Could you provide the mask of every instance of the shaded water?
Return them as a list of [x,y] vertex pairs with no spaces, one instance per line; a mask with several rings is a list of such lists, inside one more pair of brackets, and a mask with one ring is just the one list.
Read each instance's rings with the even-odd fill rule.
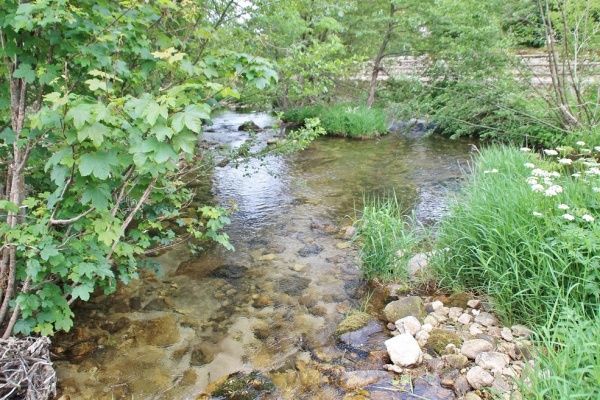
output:
[[[363,194],[382,194],[393,189],[407,207],[413,208],[421,221],[428,223],[439,219],[445,208],[444,198],[448,191],[457,187],[471,147],[468,141],[452,141],[437,137],[411,139],[395,134],[371,141],[355,141],[336,138],[320,138],[307,149],[297,154],[252,163],[248,169],[227,166],[215,168],[212,175],[212,196],[224,204],[233,200],[238,207],[227,230],[237,251],[229,252],[213,245],[194,257],[182,246],[156,259],[162,266],[162,276],[148,275],[145,280],[132,283],[110,298],[97,298],[78,311],[77,329],[64,337],[55,352],[65,359],[56,363],[61,389],[72,398],[107,398],[147,399],[196,398],[213,381],[237,371],[262,371],[278,383],[278,392],[271,398],[338,398],[339,390],[299,376],[297,364],[312,361],[350,366],[357,361],[336,344],[333,335],[340,320],[351,310],[365,307],[366,287],[357,270],[355,252],[343,237],[343,227],[350,224],[355,208],[360,208]],[[240,145],[249,135],[236,129],[243,122],[252,118],[261,128],[272,123],[269,115],[226,112],[215,118],[212,128],[202,136],[208,146]],[[267,139],[274,132],[263,132],[258,134]]]

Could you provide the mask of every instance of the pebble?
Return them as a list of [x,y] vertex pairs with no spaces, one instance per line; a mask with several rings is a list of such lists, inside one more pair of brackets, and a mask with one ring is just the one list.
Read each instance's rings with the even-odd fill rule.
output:
[[468,340],[464,342],[461,348],[461,353],[466,356],[470,359],[474,359],[481,353],[493,350],[493,345],[487,341],[482,339],[474,339],[472,340]]
[[463,313],[463,309],[459,307],[453,307],[451,308],[450,308],[448,313],[448,317],[454,320],[458,319]]
[[414,336],[421,330],[421,324],[416,317],[412,316],[408,316],[400,319],[395,322],[396,327],[400,333],[408,333]]
[[477,334],[481,334],[484,332],[480,329],[480,325],[476,323],[475,323],[471,325],[469,329],[469,333],[474,336],[479,335]]
[[467,372],[466,377],[468,382],[474,389],[478,390],[487,387],[491,386],[494,382],[494,377],[480,366],[477,366],[472,368]]
[[473,299],[467,302],[468,307],[475,309],[479,308],[481,304],[481,300]]
[[458,317],[457,322],[458,322],[464,325],[470,324],[472,322],[473,318],[471,315],[464,313]]
[[438,300],[439,301],[435,301],[432,303],[431,304],[432,309],[435,311],[443,307],[444,307],[444,303]]
[[410,334],[406,333],[405,334],[401,334],[385,341],[385,345],[388,352],[393,363],[402,367],[412,366],[421,363],[423,356],[421,349],[417,341]]
[[499,352],[481,352],[475,359],[476,364],[481,367],[494,373],[501,373],[505,367],[509,364],[510,359],[507,355]]
[[433,330],[433,326],[430,324],[425,323],[425,324],[422,325],[421,329],[429,333]]
[[509,342],[512,342],[514,339],[511,329],[507,327],[503,327],[501,331],[501,337],[505,340]]
[[487,312],[480,312],[475,318],[475,322],[485,326],[495,326],[499,324],[499,322],[497,318],[491,314]]

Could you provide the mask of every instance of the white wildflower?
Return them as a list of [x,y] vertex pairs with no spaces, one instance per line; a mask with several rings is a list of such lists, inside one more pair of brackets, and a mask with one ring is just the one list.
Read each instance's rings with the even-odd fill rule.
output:
[[562,192],[563,190],[562,186],[554,185],[545,190],[544,195],[550,197],[554,196]]
[[572,160],[568,158],[561,158],[563,159],[559,159],[558,161],[560,164],[564,164],[568,165],[572,164]]
[[575,178],[578,178],[582,175],[579,173],[573,173],[571,176]]
[[581,146],[585,146],[585,142],[583,141],[578,141],[577,140],[576,145]]
[[526,147],[522,147],[520,150],[520,151],[525,152],[530,152],[531,150],[530,148]]
[[557,171],[553,171],[549,173],[549,176],[556,177],[560,177],[560,173],[556,172]]
[[535,168],[535,165],[532,163],[526,163],[523,165],[527,168],[533,168],[531,169]]
[[545,176],[550,176],[550,173],[544,170],[538,168],[531,170],[531,175],[536,176],[544,177]]
[[600,152],[600,146],[596,146],[595,145],[594,150]]
[[564,204],[560,204],[558,207],[558,209],[564,210],[568,210],[571,208],[568,205]]
[[600,169],[597,168],[597,167],[593,167],[584,172],[590,175],[600,175]]
[[566,213],[567,214],[563,214],[562,217],[570,221],[572,221],[576,218],[573,215]]
[[588,214],[584,214],[582,217],[583,220],[587,222],[594,222],[595,218],[592,216]]
[[534,210],[533,215],[535,217],[542,217],[543,215],[542,213],[536,212]]
[[530,184],[528,185],[533,185],[538,183],[538,178],[534,177],[529,177],[526,179],[526,183]]
[[535,184],[531,186],[531,189],[535,192],[544,192],[545,189],[543,185],[539,184]]
[[544,152],[547,155],[553,156],[558,155],[558,152],[555,150],[549,149],[545,149]]
[[484,174],[493,173],[498,173],[498,170],[494,168],[494,169],[490,170],[486,170],[485,169]]
[[580,151],[583,154],[591,154],[592,150],[590,149],[585,148],[581,148]]

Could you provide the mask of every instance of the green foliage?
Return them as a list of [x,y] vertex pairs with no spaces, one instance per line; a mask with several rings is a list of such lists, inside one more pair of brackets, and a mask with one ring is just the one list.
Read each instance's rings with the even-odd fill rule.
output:
[[407,262],[414,255],[416,250],[424,239],[416,232],[414,218],[405,216],[405,211],[399,203],[394,193],[382,197],[365,198],[362,213],[355,224],[357,230],[356,239],[360,241],[361,247],[359,256],[362,262],[361,271],[368,280],[392,281],[406,280],[408,277]]
[[[75,300],[87,301],[94,291],[114,292],[118,280],[126,283],[136,277],[145,254],[190,238],[197,240],[211,239],[232,250],[227,235],[219,231],[230,222],[226,208],[205,206],[189,218],[179,219],[184,235],[178,236],[162,222],[179,218],[179,210],[191,201],[193,193],[186,188],[183,177],[195,168],[196,136],[211,113],[211,106],[221,99],[238,96],[234,86],[238,80],[262,89],[278,80],[270,62],[252,55],[220,49],[204,55],[192,38],[201,34],[203,11],[179,2],[73,2],[66,0],[35,2],[4,1],[0,14],[0,58],[0,102],[11,107],[0,107],[0,171],[7,185],[0,190],[1,284],[0,322],[5,328],[5,337],[13,333],[46,335],[71,328],[73,315],[70,307]],[[185,51],[197,51],[193,57]]]
[[519,383],[519,388],[524,398],[533,400],[554,399],[591,399],[600,397],[600,318],[591,319],[576,309],[567,309],[561,312],[560,316],[555,324],[541,328],[536,343],[538,350],[534,355],[535,369],[527,365]]
[[321,105],[311,106],[307,106],[287,111],[283,114],[282,119],[287,122],[302,123],[308,118],[318,117],[321,121],[321,125],[328,134],[332,135],[356,138],[367,138],[377,136],[383,133],[387,132],[386,118],[387,118],[385,111],[381,109],[370,109],[364,106],[356,106],[341,103],[330,106]]
[[495,309],[509,320],[542,324],[549,323],[558,317],[557,311],[566,306],[581,307],[592,316],[596,312],[600,303],[600,257],[600,226],[597,221],[600,216],[600,204],[598,194],[600,184],[595,161],[582,158],[570,164],[565,158],[560,164],[554,160],[510,148],[494,147],[483,151],[470,178],[469,183],[439,227],[438,247],[449,249],[439,261],[438,266],[443,285],[462,287],[488,295],[493,300]]

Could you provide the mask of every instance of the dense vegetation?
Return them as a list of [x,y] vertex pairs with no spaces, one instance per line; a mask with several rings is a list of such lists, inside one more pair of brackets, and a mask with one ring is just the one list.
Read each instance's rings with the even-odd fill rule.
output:
[[[131,1],[4,0],[0,12],[0,274],[0,322],[4,338],[14,334],[47,334],[72,328],[72,302],[88,300],[95,290],[114,291],[117,283],[135,278],[146,254],[182,241],[211,239],[231,248],[221,229],[229,221],[226,209],[208,204],[182,219],[181,212],[194,196],[185,186],[185,175],[206,173],[211,156],[196,147],[196,139],[214,108],[223,105],[262,107],[284,112],[286,119],[307,125],[272,149],[278,153],[304,147],[325,130],[343,136],[363,137],[386,130],[386,118],[428,117],[439,132],[451,136],[477,136],[518,146],[482,151],[461,199],[425,246],[452,249],[438,252],[437,271],[443,285],[468,289],[491,298],[504,319],[536,321],[542,343],[552,345],[540,360],[554,378],[576,373],[581,379],[532,379],[532,397],[564,398],[598,389],[598,357],[575,358],[576,350],[597,344],[599,218],[598,185],[599,105],[600,3],[592,1],[540,0],[430,0],[418,2],[406,0],[309,0],[279,1],[191,0]],[[423,245],[422,231],[414,233],[394,200],[375,199],[367,203],[361,226],[365,246],[363,253],[368,278],[399,279],[410,249]],[[394,75],[393,61],[409,55],[418,61],[418,76]],[[541,54],[544,66],[524,63],[530,53]],[[178,233],[166,228],[165,219],[182,225]],[[545,153],[518,151],[522,147],[550,150]],[[249,156],[245,147],[230,157]],[[568,329],[579,332],[569,339]]]

